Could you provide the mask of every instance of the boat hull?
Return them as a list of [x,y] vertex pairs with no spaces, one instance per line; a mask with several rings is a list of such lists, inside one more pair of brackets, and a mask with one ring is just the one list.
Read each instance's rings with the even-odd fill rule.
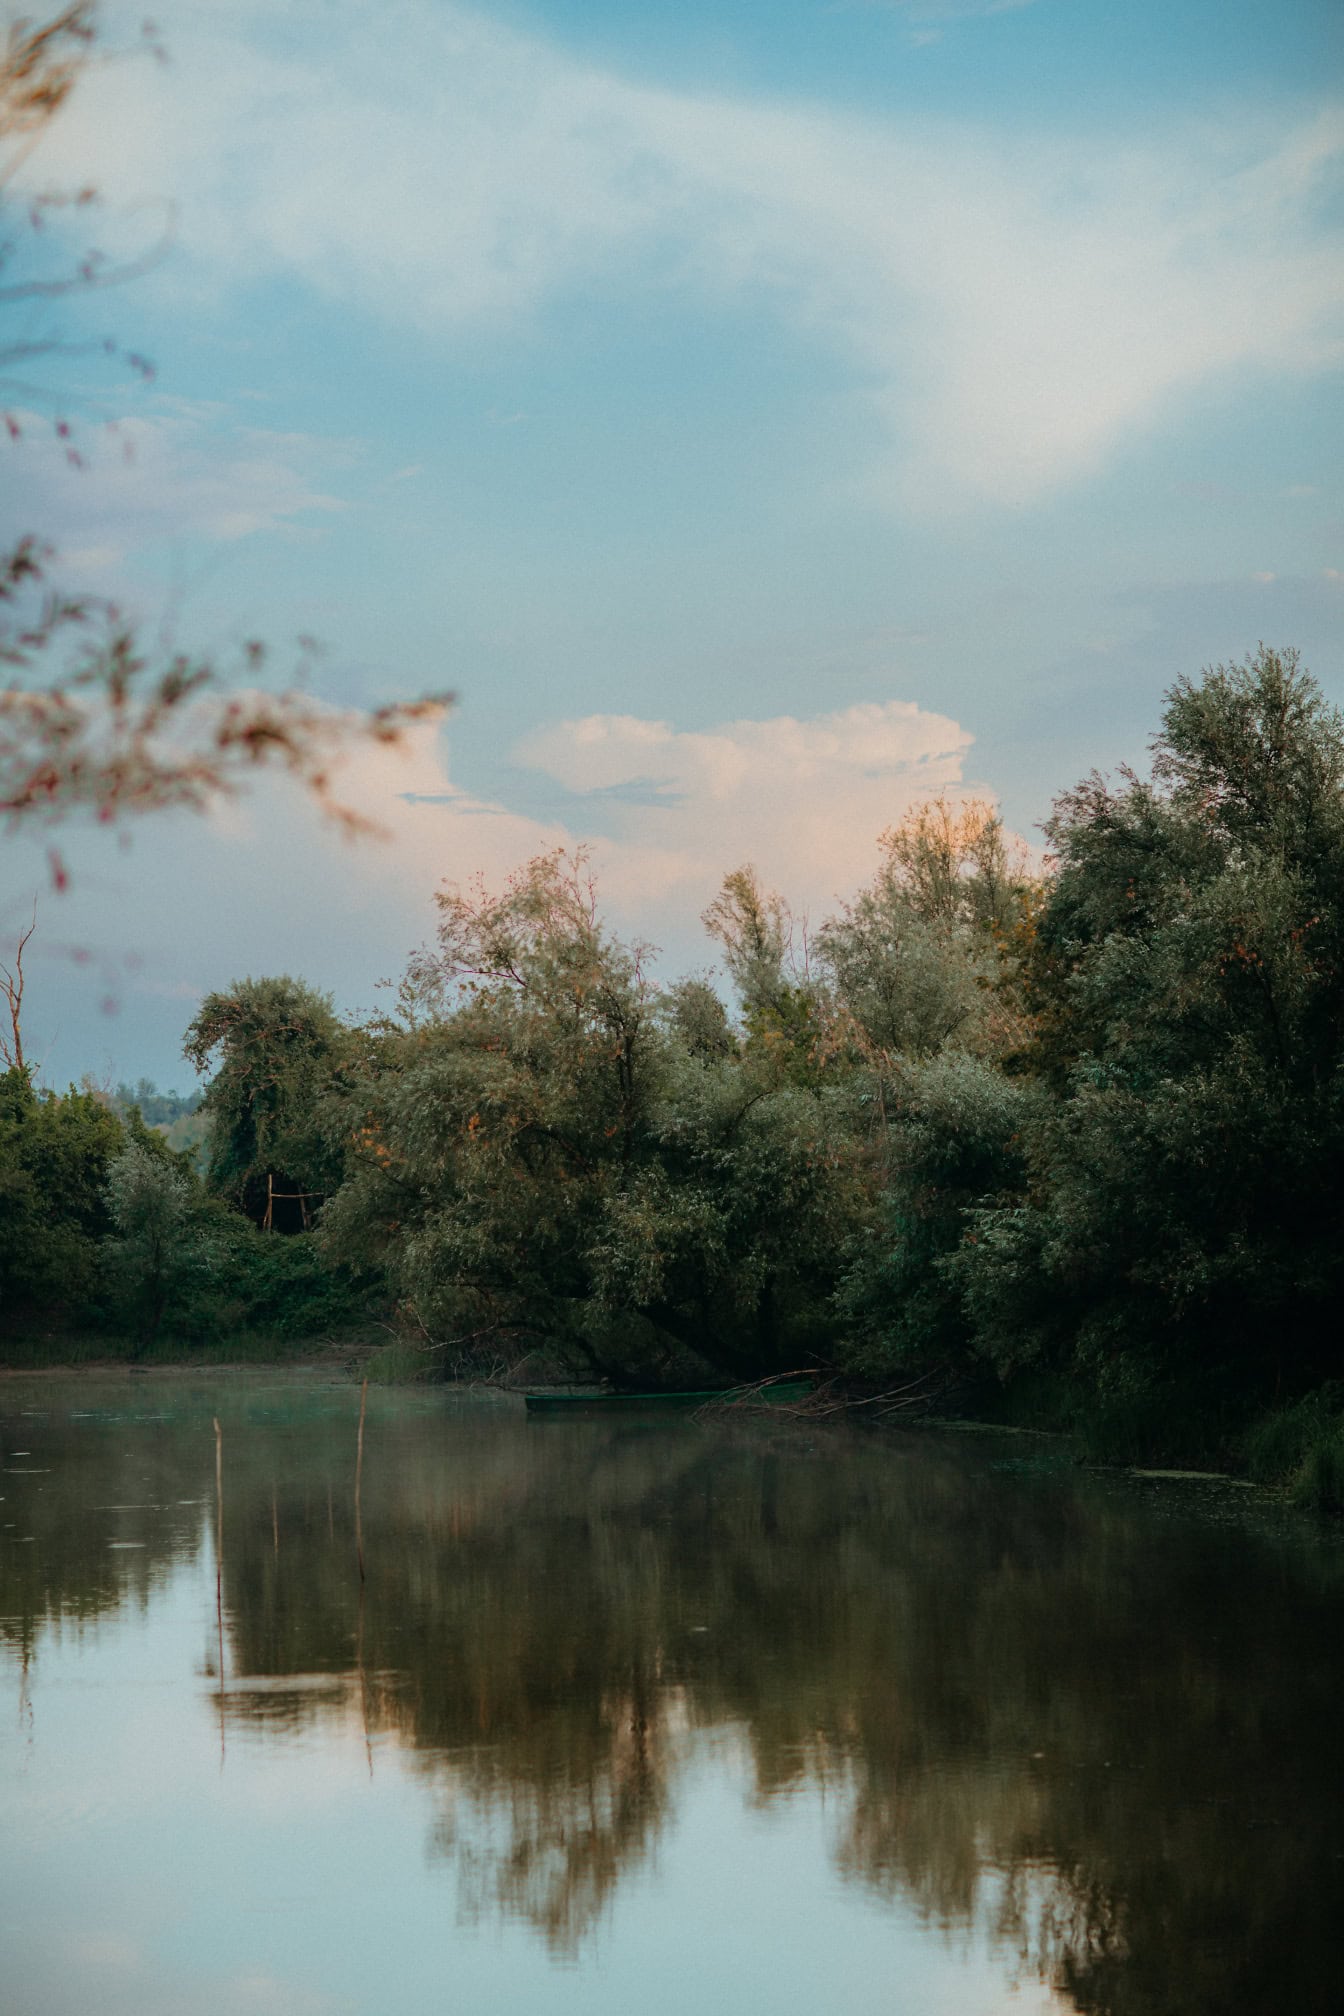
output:
[[613,1393],[557,1391],[528,1392],[524,1396],[527,1413],[539,1415],[568,1415],[585,1412],[601,1413],[654,1410],[689,1410],[710,1405],[747,1406],[786,1404],[804,1399],[812,1389],[811,1382],[799,1380],[759,1388],[702,1390],[678,1392]]

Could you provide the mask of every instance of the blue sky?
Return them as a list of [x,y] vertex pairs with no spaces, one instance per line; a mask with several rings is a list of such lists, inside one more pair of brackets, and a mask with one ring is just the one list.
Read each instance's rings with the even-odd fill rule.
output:
[[[6,472],[4,527],[54,533],[75,576],[133,603],[151,630],[215,649],[249,635],[323,638],[319,691],[335,705],[452,684],[460,706],[401,766],[355,764],[347,783],[392,832],[355,856],[274,793],[196,827],[143,825],[129,849],[73,838],[74,893],[44,899],[31,1014],[48,1075],[186,1075],[174,1052],[198,994],[244,971],[300,970],[356,1007],[432,927],[432,889],[564,840],[592,842],[614,920],[663,944],[669,966],[709,962],[695,922],[722,872],[747,857],[815,918],[870,873],[877,833],[918,795],[969,787],[991,794],[1030,841],[1054,794],[1092,767],[1141,760],[1171,679],[1266,641],[1296,644],[1332,696],[1344,700],[1340,376],[1344,341],[1344,20],[1337,5],[881,4],[881,0],[506,5],[172,0],[157,15],[169,62],[119,61],[88,81],[29,173],[99,181],[114,242],[145,243],[173,204],[172,245],[150,274],[96,311],[159,365],[150,389],[108,377],[69,389],[92,447],[86,473],[66,473],[34,428]],[[2,917],[8,930],[42,880],[41,850],[8,841]],[[104,8],[108,42],[137,18]]]

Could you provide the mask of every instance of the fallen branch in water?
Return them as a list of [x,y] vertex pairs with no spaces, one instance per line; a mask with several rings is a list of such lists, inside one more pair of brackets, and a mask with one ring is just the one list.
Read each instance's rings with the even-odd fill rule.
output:
[[[773,1415],[814,1422],[870,1410],[881,1418],[931,1404],[947,1386],[945,1368],[939,1367],[899,1386],[868,1395],[857,1395],[837,1376],[819,1380],[815,1367],[779,1373],[726,1390],[696,1409],[697,1415],[715,1414],[731,1407],[733,1412],[767,1410]],[[803,1380],[811,1382],[811,1390],[796,1400],[770,1396],[775,1389],[792,1386]]]

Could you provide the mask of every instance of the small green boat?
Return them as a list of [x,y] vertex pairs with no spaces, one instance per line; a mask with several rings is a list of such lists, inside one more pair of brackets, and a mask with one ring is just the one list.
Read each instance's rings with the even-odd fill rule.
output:
[[814,1389],[811,1379],[794,1379],[761,1386],[691,1391],[657,1391],[647,1392],[550,1390],[525,1392],[524,1397],[527,1412],[535,1414],[563,1414],[673,1408],[690,1409],[708,1405],[773,1405],[801,1401]]

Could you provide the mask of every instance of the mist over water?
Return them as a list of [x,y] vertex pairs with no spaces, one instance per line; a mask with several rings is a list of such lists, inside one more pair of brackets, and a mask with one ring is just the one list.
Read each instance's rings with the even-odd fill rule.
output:
[[1338,1708],[1344,1549],[1332,1535],[1264,1514],[1244,1491],[1079,1474],[1042,1438],[813,1435],[760,1422],[527,1421],[515,1402],[408,1391],[370,1393],[359,1501],[355,1497],[357,1390],[343,1383],[270,1378],[6,1381],[0,1388],[0,1741],[0,1934],[14,2009],[163,2011],[677,2010],[1224,2011],[1332,2009],[1344,1882],[1338,1799],[1344,1755]]

